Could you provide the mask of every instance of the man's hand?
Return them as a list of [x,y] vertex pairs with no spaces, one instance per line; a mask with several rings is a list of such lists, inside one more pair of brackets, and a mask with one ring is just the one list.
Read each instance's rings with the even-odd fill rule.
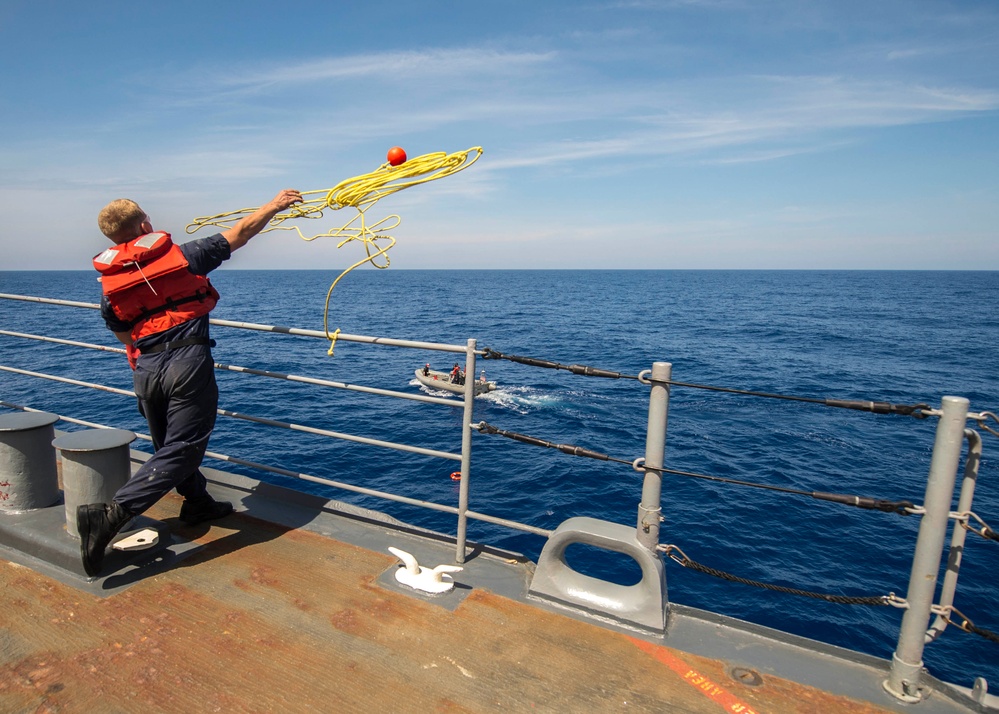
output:
[[222,233],[223,237],[230,243],[230,250],[234,251],[246,244],[249,240],[263,230],[274,216],[281,211],[303,200],[300,191],[292,189],[285,189],[269,202],[259,208],[250,215],[240,220],[231,228]]
[[278,194],[269,204],[274,210],[275,214],[295,204],[303,201],[302,195],[298,190],[290,189],[285,189]]

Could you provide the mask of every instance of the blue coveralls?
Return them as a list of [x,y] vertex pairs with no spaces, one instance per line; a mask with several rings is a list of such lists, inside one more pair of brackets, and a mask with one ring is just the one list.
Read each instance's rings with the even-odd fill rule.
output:
[[[151,354],[140,354],[132,377],[140,411],[147,420],[155,452],[117,493],[113,500],[134,515],[143,513],[173,488],[188,500],[198,500],[207,496],[205,476],[199,470],[215,423],[218,398],[209,334],[209,315],[203,316],[138,340],[134,345],[141,351],[157,345],[194,337],[204,338],[205,344],[188,345]],[[187,259],[191,273],[206,275],[231,256],[230,245],[220,233],[206,238],[193,240],[179,246]],[[105,296],[101,302],[101,312],[109,329],[118,332],[129,331],[129,326],[116,318]]]

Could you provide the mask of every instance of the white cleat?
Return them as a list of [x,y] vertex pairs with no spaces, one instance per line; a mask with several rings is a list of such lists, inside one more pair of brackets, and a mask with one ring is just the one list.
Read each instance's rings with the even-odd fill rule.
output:
[[442,564],[432,569],[421,567],[414,556],[409,553],[389,546],[388,550],[402,561],[403,565],[396,570],[395,576],[399,582],[419,590],[430,593],[438,594],[447,592],[453,589],[455,584],[452,577],[447,574],[462,571],[463,567],[451,565]]

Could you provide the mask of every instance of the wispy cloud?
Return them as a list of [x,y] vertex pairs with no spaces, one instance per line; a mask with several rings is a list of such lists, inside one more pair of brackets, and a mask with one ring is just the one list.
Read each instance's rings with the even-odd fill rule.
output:
[[314,60],[265,66],[234,68],[185,78],[185,84],[199,90],[225,90],[262,91],[273,88],[291,88],[330,81],[373,80],[382,83],[416,82],[422,79],[436,79],[462,77],[506,76],[529,72],[550,61],[556,56],[554,52],[518,52],[470,48],[439,48],[421,51],[391,52],[320,58]]
[[[162,151],[149,150],[141,170],[164,179],[194,177],[201,181],[225,181],[282,175],[293,163],[300,168],[314,156],[340,156],[357,143],[389,136],[408,137],[444,131],[471,140],[441,148],[455,150],[479,143],[488,145],[489,160],[476,171],[492,174],[596,162],[602,171],[611,163],[643,161],[649,156],[676,157],[684,161],[718,165],[768,162],[795,155],[829,151],[863,140],[867,129],[951,120],[999,109],[999,92],[971,87],[929,86],[902,80],[869,80],[840,75],[777,75],[731,76],[696,82],[668,80],[592,84],[577,93],[557,75],[509,83],[485,83],[450,96],[416,92],[406,96],[405,111],[383,111],[380,92],[351,95],[348,103],[336,92],[305,96],[291,103],[278,120],[271,105],[227,114],[200,113],[196,139],[178,147],[161,143]],[[525,64],[545,65],[554,62],[550,53],[512,55],[506,71],[490,64],[491,72],[519,72]],[[345,59],[345,65],[367,69],[395,64],[401,54]],[[257,86],[295,72],[286,64],[242,76]],[[494,53],[456,53],[439,60],[438,67],[453,69],[459,55],[480,62]],[[337,62],[324,60],[297,65],[315,68],[301,76],[320,76]]]
[[[651,93],[637,103],[658,104],[659,113],[623,114],[605,124],[607,137],[577,141],[557,141],[532,147],[529,152],[509,155],[492,164],[495,169],[513,169],[613,157],[688,154],[701,154],[707,163],[736,163],[773,160],[797,154],[831,150],[859,140],[843,134],[866,129],[942,121],[999,109],[999,92],[957,87],[931,87],[893,82],[854,81],[841,77],[814,77],[782,76],[745,78],[739,82],[738,94],[716,85],[693,92],[679,88]],[[726,95],[721,107],[714,108],[718,95]],[[597,97],[594,103],[603,107],[610,103]],[[717,152],[726,148],[734,151],[721,156]]]

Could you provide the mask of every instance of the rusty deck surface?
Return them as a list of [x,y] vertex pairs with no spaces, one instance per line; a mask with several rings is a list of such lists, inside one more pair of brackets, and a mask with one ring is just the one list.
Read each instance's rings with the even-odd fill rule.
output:
[[394,557],[304,530],[276,525],[240,513],[208,526],[185,527],[177,520],[180,499],[170,495],[148,514],[203,547],[173,566],[109,597],[98,597],[4,559],[0,564],[0,712],[516,712],[875,712],[881,709],[769,676],[757,687],[734,680],[724,662],[700,657],[507,598],[483,588],[471,588],[453,609],[386,587],[378,580],[399,565]]

